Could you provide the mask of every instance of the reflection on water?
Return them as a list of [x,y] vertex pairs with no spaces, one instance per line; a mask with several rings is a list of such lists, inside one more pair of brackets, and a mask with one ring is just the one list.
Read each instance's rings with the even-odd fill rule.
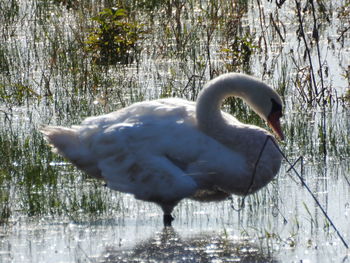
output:
[[247,241],[236,239],[223,234],[200,235],[190,238],[183,238],[172,228],[164,228],[161,232],[157,233],[152,237],[141,242],[129,249],[122,249],[117,246],[111,246],[107,247],[103,254],[101,262],[111,263],[114,262],[200,262],[278,262],[269,256],[264,254],[256,245],[251,244]]
[[187,228],[182,227],[178,230],[171,228],[162,228],[160,223],[158,227],[136,226],[131,218],[128,227],[123,224],[119,225],[118,220],[109,220],[92,224],[67,224],[69,223],[45,224],[19,223],[13,226],[12,233],[1,237],[0,254],[1,262],[105,262],[213,262],[278,262],[258,244],[245,238],[234,236],[225,231],[199,231],[199,229]]
[[[12,262],[16,263],[35,262],[55,263],[60,262],[206,262],[349,262],[348,253],[334,232],[304,189],[284,173],[288,167],[284,166],[278,180],[252,198],[247,198],[245,207],[237,212],[231,208],[231,201],[207,204],[191,201],[182,201],[174,212],[174,228],[162,229],[162,211],[152,204],[137,201],[128,195],[118,195],[124,205],[122,215],[115,214],[103,219],[74,222],[68,219],[63,222],[53,218],[35,219],[19,219],[1,230],[0,243],[0,262]],[[339,176],[335,181],[335,175],[343,171],[338,167],[349,167],[340,162],[339,166],[329,166],[326,174],[319,178],[315,176],[311,177],[313,169],[306,165],[304,177],[317,194],[319,199],[345,238],[349,242],[350,231],[348,222],[350,213],[349,205],[350,195],[349,186],[345,181],[344,176]]]

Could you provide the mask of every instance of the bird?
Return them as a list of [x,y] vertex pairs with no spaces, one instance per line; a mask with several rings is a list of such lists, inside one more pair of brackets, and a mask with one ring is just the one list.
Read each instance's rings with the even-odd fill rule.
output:
[[[281,98],[274,89],[257,78],[241,73],[225,73],[207,82],[199,93],[196,102],[178,98],[167,98],[138,102],[113,112],[98,116],[88,117],[81,124],[69,127],[53,126],[42,126],[40,130],[54,152],[69,160],[75,166],[90,176],[102,180],[111,189],[125,193],[133,194],[136,199],[156,203],[163,211],[163,223],[165,227],[171,226],[174,219],[172,213],[175,206],[183,199],[190,199],[204,202],[221,201],[233,195],[244,196],[255,193],[273,180],[279,171],[282,159],[277,142],[284,139],[280,120],[283,106]],[[239,97],[254,110],[268,125],[272,129],[273,133],[254,125],[242,123],[233,116],[220,108],[227,97]]]

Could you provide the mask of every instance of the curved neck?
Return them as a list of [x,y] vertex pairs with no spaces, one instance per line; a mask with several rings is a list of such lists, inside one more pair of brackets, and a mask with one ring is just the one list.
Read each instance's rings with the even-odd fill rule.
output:
[[199,95],[196,105],[196,116],[199,128],[203,131],[208,134],[216,133],[216,131],[220,130],[227,125],[221,113],[221,105],[224,99],[231,96],[239,97],[245,100],[249,105],[250,99],[250,95],[257,86],[257,80],[242,74],[234,74],[230,73],[221,76],[209,82]]

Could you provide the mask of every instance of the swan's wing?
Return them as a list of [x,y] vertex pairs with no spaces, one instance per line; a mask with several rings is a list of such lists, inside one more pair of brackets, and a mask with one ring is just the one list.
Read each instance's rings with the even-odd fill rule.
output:
[[177,143],[174,131],[179,135],[184,136],[180,129],[184,122],[189,123],[194,123],[193,113],[194,109],[190,102],[184,106],[176,100],[160,100],[135,104],[130,107],[114,113],[98,117],[88,118],[79,128],[82,142],[90,148],[91,153],[96,156],[98,168],[110,188],[124,192],[133,193],[138,199],[162,202],[176,201],[193,194],[197,188],[197,184],[192,178],[188,176],[179,163],[173,162],[170,156]]
[[111,113],[99,116],[86,118],[82,123],[82,126],[96,126],[103,127],[111,125],[118,123],[134,123],[140,120],[140,118],[150,118],[153,116],[155,119],[170,116],[168,117],[179,118],[191,122],[195,122],[195,103],[186,100],[175,98],[169,98],[167,99],[162,99],[150,101],[146,101],[135,103],[130,106]]
[[81,140],[96,157],[99,170],[110,188],[124,192],[132,193],[139,199],[164,202],[178,200],[192,195],[200,188],[213,188],[225,185],[231,180],[233,184],[238,185],[237,176],[242,176],[245,163],[242,157],[206,135],[197,129],[194,114],[194,103],[172,99],[140,103],[127,108],[122,112],[117,112],[99,117],[90,118],[84,121],[80,128]]
[[99,167],[109,187],[115,190],[134,194],[136,198],[161,203],[170,203],[178,201],[185,197],[191,196],[195,192],[198,187],[196,183],[191,177],[187,176],[183,170],[164,156],[158,156],[150,154],[147,156],[139,152],[137,153],[133,152],[122,156],[111,156],[99,162]]

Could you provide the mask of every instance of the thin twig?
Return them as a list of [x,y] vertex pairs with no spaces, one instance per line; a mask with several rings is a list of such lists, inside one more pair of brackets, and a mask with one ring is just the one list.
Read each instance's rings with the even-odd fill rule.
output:
[[348,31],[350,30],[350,26],[348,26],[348,27],[342,30],[340,35],[337,39],[338,43],[343,37],[344,39],[344,34]]
[[280,38],[283,43],[285,42],[285,41],[284,37],[283,37],[281,32],[274,19],[272,13],[270,13],[270,19],[272,23],[272,24],[274,27]]
[[325,90],[323,76],[323,69],[321,59],[321,55],[319,41],[319,35],[317,23],[316,13],[315,9],[314,2],[313,0],[310,0],[311,5],[312,9],[313,19],[314,23],[313,34],[314,38],[316,41],[317,52],[319,67],[319,72],[321,83],[321,96],[323,101],[322,105],[324,106],[326,103],[325,94]]
[[348,185],[350,186],[350,182],[348,178],[346,176],[344,172],[344,177]]
[[267,55],[267,50],[268,50],[267,46],[268,46],[267,44],[265,32],[266,32],[266,28],[265,15],[262,9],[262,5],[260,1],[261,0],[255,0],[257,1],[257,5],[259,12],[260,28],[261,28],[263,43],[264,41],[265,52]]
[[[263,152],[267,143],[270,138],[270,136],[267,136],[261,149],[254,166],[250,183],[247,189],[245,194],[244,194],[242,199],[241,204],[237,210],[233,205],[233,203],[231,203],[231,207],[236,211],[239,211],[243,209],[244,207],[244,202],[246,197],[249,193],[250,192],[253,185],[257,168],[259,162],[261,158]],[[232,202],[232,199],[231,200]]]
[[[244,207],[244,202],[246,197],[250,191],[253,184],[257,167],[268,140],[270,139],[276,147],[279,152],[281,155],[286,161],[290,166],[290,169],[287,171],[292,170],[293,170],[297,177],[298,177],[302,184],[306,189],[314,200],[316,204],[322,212],[335,231],[345,247],[348,249],[349,247],[347,243],[327,213],[311,190],[305,182],[303,178],[294,167],[297,161],[301,159],[300,156],[296,162],[292,163],[291,163],[275,141],[272,137],[273,136],[267,136],[256,162],[254,168],[251,181],[246,193],[243,198],[239,209],[234,208],[233,204],[232,202],[231,206],[234,210],[239,211]],[[233,202],[233,199],[230,200]]]
[[299,161],[300,159],[302,166],[303,164],[303,156],[299,156],[301,157],[298,157],[296,161],[294,161],[294,162],[290,168],[286,171],[286,173],[290,172]]
[[[297,9],[298,18],[300,27],[299,26],[300,32],[300,34],[304,42],[305,47],[309,62],[310,66],[311,82],[311,86],[314,86],[315,97],[319,96],[318,95],[317,85],[316,82],[313,65],[311,55],[310,49],[309,49],[305,34],[303,25],[303,21],[301,13],[301,9],[300,2],[296,0],[295,1]],[[312,99],[311,97],[310,99]]]
[[306,188],[309,193],[328,221],[336,232],[338,236],[341,240],[345,247],[348,249],[349,247],[347,243],[341,234],[338,230],[333,222],[316,197],[308,186],[305,182],[301,175],[298,173],[294,167],[294,165],[290,162],[286,156],[273,139],[271,139],[274,144],[282,156],[287,162],[291,167],[291,168],[299,179],[304,187]]

